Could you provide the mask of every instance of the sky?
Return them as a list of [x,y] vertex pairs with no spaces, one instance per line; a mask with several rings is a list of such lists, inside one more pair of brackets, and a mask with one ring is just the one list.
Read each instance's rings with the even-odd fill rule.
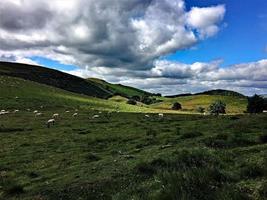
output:
[[228,89],[237,91],[247,95],[257,94],[267,94],[267,0],[123,0],[55,0],[51,1],[41,0],[0,0],[0,60],[7,61],[40,65],[55,69],[86,78],[91,77],[101,78],[113,83],[118,83],[140,88],[152,92],[165,94],[193,93],[213,89]]

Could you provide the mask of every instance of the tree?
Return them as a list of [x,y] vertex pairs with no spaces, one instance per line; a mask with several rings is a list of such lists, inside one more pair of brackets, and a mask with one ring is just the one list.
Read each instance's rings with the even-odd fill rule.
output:
[[137,103],[134,99],[129,99],[127,102],[127,104],[134,105],[138,104]]
[[225,109],[226,111],[226,104],[219,100],[220,101],[217,101],[211,104],[209,108],[210,113],[213,114],[217,115],[221,114],[225,114],[226,113]]
[[263,98],[260,96],[255,94],[253,97],[248,98],[248,101],[247,112],[252,113],[259,113],[263,112],[265,106],[265,102],[264,98]]
[[176,102],[175,102],[172,107],[173,110],[178,110],[182,109],[182,105],[180,103]]

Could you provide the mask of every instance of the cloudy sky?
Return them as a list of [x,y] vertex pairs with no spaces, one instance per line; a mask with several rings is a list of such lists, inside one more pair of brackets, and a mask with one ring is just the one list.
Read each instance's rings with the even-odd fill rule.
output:
[[98,77],[114,83],[119,83],[136,87],[153,92],[159,92],[163,94],[174,94],[200,91],[219,88],[235,90],[249,95],[256,93],[267,93],[267,0],[261,0],[107,0],[0,0],[0,60],[42,65],[84,77]]

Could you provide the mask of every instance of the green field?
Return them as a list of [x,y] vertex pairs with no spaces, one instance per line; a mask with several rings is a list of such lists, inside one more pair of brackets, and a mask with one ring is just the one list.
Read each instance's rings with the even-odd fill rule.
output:
[[162,109],[166,110],[170,110],[174,102],[178,102],[181,103],[182,107],[182,111],[192,112],[195,113],[197,112],[197,108],[201,106],[201,107],[205,108],[206,111],[208,111],[209,105],[215,101],[220,100],[225,103],[226,103],[226,113],[239,114],[244,113],[245,110],[246,112],[247,102],[247,98],[243,97],[228,96],[218,95],[192,95],[194,96],[190,96],[171,98],[162,98],[163,102],[151,105],[152,108]]
[[[247,98],[221,95],[197,95],[173,98],[157,97],[163,101],[156,104],[147,105],[139,103],[135,106],[126,104],[128,98],[120,96],[114,96],[106,100],[63,90],[58,88],[19,78],[1,75],[0,80],[0,110],[7,110],[8,114],[0,115],[0,199],[33,200],[83,199],[146,200],[215,200],[242,199],[257,200],[267,199],[267,117],[266,113],[254,115],[244,114],[247,104]],[[198,114],[196,110],[199,106],[207,108],[214,100],[221,100],[227,104],[227,115],[215,116]],[[48,128],[46,122],[55,113],[59,114],[54,125]],[[180,102],[184,108],[180,111],[175,111],[170,109],[174,102]],[[35,110],[43,114],[37,117],[34,112]],[[160,117],[157,113],[164,113],[164,117]],[[73,117],[73,113],[78,113],[78,117]],[[99,114],[99,118],[92,117]]]
[[[132,113],[101,113],[89,110],[80,110],[77,118],[72,117],[73,110],[69,113],[65,113],[65,109],[54,109],[53,111],[42,109],[43,116],[35,117],[32,111],[22,111],[1,116],[0,131],[0,199],[160,199],[266,199],[267,184],[266,180],[267,160],[266,125],[267,115],[222,116],[218,117],[195,115],[165,115],[163,119],[159,118],[157,114],[150,114],[150,118],[145,118],[144,114]],[[55,111],[61,115],[53,127],[47,128],[45,123]],[[99,119],[91,119],[94,114],[100,115]]]

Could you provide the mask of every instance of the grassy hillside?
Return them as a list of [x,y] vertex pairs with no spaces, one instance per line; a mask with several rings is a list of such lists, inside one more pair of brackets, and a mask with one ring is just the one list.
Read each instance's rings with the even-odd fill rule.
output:
[[226,103],[226,112],[229,113],[242,113],[246,110],[247,104],[247,98],[245,97],[233,96],[213,95],[193,95],[189,96],[184,96],[173,98],[162,98],[163,102],[151,105],[152,108],[163,109],[171,109],[172,106],[174,102],[180,102],[184,111],[196,112],[197,108],[201,106],[201,107],[205,107],[206,111],[210,104],[217,100],[220,100]]
[[117,95],[118,95],[129,98],[133,96],[151,96],[152,94],[148,92],[135,88],[127,86],[126,86],[119,84],[112,84],[100,79],[92,78],[88,79],[88,80],[95,83],[101,87],[102,87],[106,90],[110,91],[112,94]]
[[23,64],[14,63],[0,62],[0,75],[4,75],[21,78],[26,80],[30,80],[36,82],[44,84],[63,89],[68,91],[95,97],[103,98],[107,98],[111,96],[111,93],[103,88],[98,86],[91,82],[81,78],[55,70],[43,67]]
[[79,108],[81,109],[104,110],[118,110],[122,112],[155,112],[155,110],[145,107],[135,106],[129,105],[124,102],[118,102],[96,98],[90,97],[85,95],[81,95],[38,83],[18,78],[5,76],[0,76],[0,109],[6,109],[4,110],[13,109],[21,109],[25,110],[29,108],[32,109],[42,110],[41,107],[46,110],[61,109],[75,109]]

